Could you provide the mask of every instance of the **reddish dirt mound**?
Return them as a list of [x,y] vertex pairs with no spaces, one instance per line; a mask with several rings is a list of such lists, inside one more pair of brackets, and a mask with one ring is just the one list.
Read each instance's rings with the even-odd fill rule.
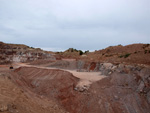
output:
[[72,106],[70,106],[72,103],[73,101],[73,105],[77,107],[78,103],[76,103],[77,96],[78,96],[74,90],[74,88],[79,80],[80,79],[76,78],[70,73],[69,72],[56,69],[45,69],[26,67],[21,67],[17,69],[12,73],[13,75],[12,77],[17,84],[21,87],[23,87],[26,91],[30,92],[34,92],[38,96],[46,97],[52,100],[57,101],[60,105],[65,106],[66,110],[71,111],[69,110],[73,110]]
[[131,45],[124,46],[120,45],[116,46],[111,46],[105,49],[93,52],[94,53],[89,53],[87,58],[86,59],[95,61],[96,62],[106,62],[117,63],[121,63],[125,62],[131,64],[133,63],[138,64],[145,64],[150,65],[150,44],[133,44]]
[[[37,95],[35,96],[45,97],[51,100],[55,101],[60,105],[67,111],[71,113],[125,113],[149,113],[150,109],[149,102],[146,98],[147,98],[145,94],[141,93],[137,90],[142,87],[139,84],[140,81],[136,81],[136,77],[131,74],[114,72],[116,73],[114,73],[110,76],[92,84],[89,89],[81,92],[77,90],[76,89],[76,85],[79,80],[73,76],[72,75],[71,73],[64,71],[56,69],[45,69],[26,67],[22,67],[15,70],[12,77],[18,85],[28,92],[28,93],[33,92]],[[141,72],[145,75],[143,77],[149,73],[150,72]]]
[[140,95],[137,91],[137,84],[132,75],[126,74],[115,73],[110,77],[106,78],[100,81],[93,84],[90,89],[90,94],[93,98],[94,99],[89,99],[88,103],[92,103],[94,104],[90,104],[90,108],[87,109],[88,113],[149,113],[150,109],[149,104],[147,101],[145,96],[144,95]]
[[1,67],[0,69],[0,113],[66,113],[64,109],[59,106],[53,101],[49,99],[45,98],[40,98],[34,95],[34,93],[30,93],[29,95],[29,92],[23,91],[24,90],[16,86],[17,85],[13,83],[10,78],[11,75],[9,73],[5,72],[1,72]]

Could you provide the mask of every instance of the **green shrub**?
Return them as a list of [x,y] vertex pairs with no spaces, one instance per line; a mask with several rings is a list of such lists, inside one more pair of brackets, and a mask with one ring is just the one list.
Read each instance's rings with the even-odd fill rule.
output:
[[145,50],[145,55],[147,52],[147,50]]
[[120,55],[119,58],[125,57],[124,56],[124,55]]
[[124,58],[126,58],[130,56],[132,54],[128,53],[124,55]]
[[79,51],[79,55],[83,55],[83,53],[80,49]]
[[85,50],[85,54],[90,52],[89,51],[88,49],[86,52]]
[[119,58],[126,58],[130,56],[132,54],[128,53],[124,55],[120,55]]
[[144,44],[142,48],[144,49],[148,47],[149,47],[150,44],[146,44],[145,46]]

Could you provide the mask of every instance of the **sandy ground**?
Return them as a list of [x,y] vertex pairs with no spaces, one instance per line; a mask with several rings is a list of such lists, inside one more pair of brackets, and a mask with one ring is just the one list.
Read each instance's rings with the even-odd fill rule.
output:
[[[7,75],[5,69],[1,71],[0,82],[0,109],[7,111],[5,113],[11,113],[9,112],[18,113],[65,113],[66,110],[70,113],[134,113],[149,113],[150,109],[148,101],[143,93],[138,93],[136,89],[141,86],[137,84],[144,80],[138,78],[141,76],[137,76],[138,81],[135,80],[135,77],[129,74],[119,73],[114,73],[111,76],[104,78],[105,76],[101,75],[101,73],[97,72],[77,72],[72,70],[68,70],[52,68],[47,67],[33,66],[25,64],[15,64],[13,68],[23,67],[14,71],[13,71]],[[141,73],[145,75],[149,75],[149,70],[141,71]],[[8,66],[6,71],[10,71]],[[82,86],[84,87],[76,87],[76,85]],[[56,78],[51,80],[51,77]],[[145,91],[148,89],[142,89]],[[146,97],[149,99],[149,96]],[[13,83],[19,84],[17,85]]]
[[10,71],[8,66],[0,66],[0,112],[5,113],[66,113],[63,109],[58,106],[55,102],[51,100],[46,98],[47,97],[40,97],[38,96],[34,93],[27,91],[29,92],[24,92],[24,90],[19,87],[15,84],[14,84],[10,78],[10,74],[9,71]]
[[[84,86],[88,86],[92,84],[92,83],[100,80],[106,77],[106,76],[101,74],[101,72],[78,72],[75,70],[59,69],[61,70],[67,71],[73,74],[73,76],[74,76],[80,79],[80,80],[77,86],[81,87]],[[48,69],[58,69],[58,68],[49,67],[39,66],[34,66],[23,63],[18,63],[14,64],[15,68],[22,67],[20,66],[31,67],[41,68]]]

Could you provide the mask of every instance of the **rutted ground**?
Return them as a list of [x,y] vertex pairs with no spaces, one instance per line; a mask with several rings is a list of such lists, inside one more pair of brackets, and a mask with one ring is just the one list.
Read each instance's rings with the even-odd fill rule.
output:
[[24,88],[22,88],[12,81],[11,75],[9,70],[7,66],[1,66],[0,69],[0,112],[5,113],[67,113],[61,107],[57,105],[57,103],[47,98],[38,96],[38,95],[32,92],[24,90]]
[[[150,109],[150,69],[149,65],[150,57],[150,44],[137,44],[125,46],[120,46],[110,47],[103,50],[92,52],[94,53],[86,53],[83,55],[78,54],[78,50],[75,54],[74,51],[67,51],[63,53],[53,54],[52,57],[47,54],[43,53],[37,54],[37,51],[34,52],[34,48],[29,48],[21,45],[12,45],[6,44],[1,43],[1,62],[9,61],[13,58],[16,58],[11,61],[18,61],[25,62],[19,59],[25,57],[26,61],[29,57],[29,61],[33,61],[35,62],[29,63],[36,66],[27,65],[23,64],[17,64],[13,65],[15,69],[13,70],[8,70],[8,67],[1,65],[0,68],[0,112],[7,113],[67,113],[125,113],[149,113]],[[25,50],[32,49],[34,53]],[[35,59],[41,59],[37,61],[34,61]],[[22,53],[22,49],[26,52]],[[15,55],[19,55],[17,57],[13,55]],[[15,50],[14,54],[13,53],[14,49]]]
[[[93,82],[90,86],[85,85],[84,84],[82,88],[77,86],[81,83],[81,80],[73,75],[72,73],[62,70],[37,67],[21,67],[12,72],[12,79],[21,87],[26,91],[34,93],[37,96],[47,98],[57,103],[58,105],[63,107],[67,111],[71,113],[122,113],[120,112],[127,113],[149,113],[150,109],[150,74],[150,69],[145,67],[125,65],[121,64],[116,68],[114,72],[112,72],[109,76],[97,81]],[[75,72],[78,73],[84,73],[82,72]],[[85,74],[89,72],[84,72]],[[92,76],[91,74],[87,76]]]
[[[101,74],[101,72],[77,72],[76,70],[62,69],[58,69],[61,70],[66,71],[72,73],[72,75],[78,78],[79,78],[79,83],[78,81],[77,87],[82,89],[84,87],[89,87],[91,83],[92,84],[94,82],[98,81],[106,77],[106,76]],[[47,67],[39,66],[41,67],[37,66],[33,66],[21,63],[15,64],[18,66],[16,67],[24,66],[29,67],[33,67],[45,69],[56,69],[58,68],[51,67]]]

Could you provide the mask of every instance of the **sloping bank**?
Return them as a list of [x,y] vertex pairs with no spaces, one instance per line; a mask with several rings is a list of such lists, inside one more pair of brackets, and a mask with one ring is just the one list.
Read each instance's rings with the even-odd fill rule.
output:
[[[43,69],[32,67],[21,67],[17,69],[12,72],[12,77],[15,82],[21,87],[25,90],[33,92],[38,96],[43,96],[51,100],[55,101],[60,105],[67,111],[71,113],[149,113],[150,109],[150,72],[149,68],[135,66],[125,65],[120,65],[116,67],[115,66],[115,70],[111,65],[111,70],[108,75],[110,75],[103,79],[92,84],[91,85],[88,90],[84,90],[82,91],[76,90],[77,83],[79,82],[79,79],[75,77],[70,73],[66,71],[55,69]],[[102,65],[100,69],[107,71],[106,66]]]

